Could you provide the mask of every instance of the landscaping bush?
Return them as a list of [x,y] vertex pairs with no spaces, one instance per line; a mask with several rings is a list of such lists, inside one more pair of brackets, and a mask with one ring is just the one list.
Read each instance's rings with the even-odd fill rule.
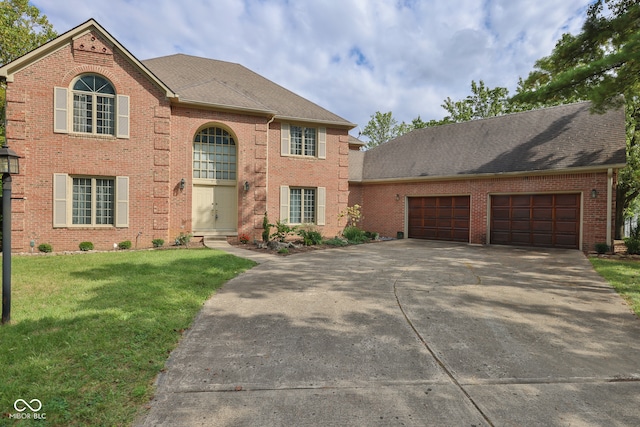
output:
[[284,242],[288,236],[295,232],[296,227],[292,227],[287,224],[286,221],[282,221],[278,220],[275,225],[277,231],[270,236],[270,237],[275,239],[280,242]]
[[44,253],[48,253],[52,252],[52,245],[47,243],[43,243],[39,245],[38,248],[39,251]]
[[627,253],[629,254],[636,255],[640,254],[640,239],[639,239],[631,237],[623,239],[627,248]]
[[263,226],[262,239],[265,243],[269,242],[270,238],[270,232],[271,224],[269,223],[267,213],[265,212],[263,219]]
[[627,254],[640,254],[640,218],[635,227],[631,228],[630,236],[624,239],[625,244],[627,248]]
[[125,240],[127,241],[123,241],[119,243],[118,244],[118,248],[121,249],[130,249],[132,245],[132,242],[129,240]]
[[343,232],[343,236],[347,239],[349,243],[354,244],[365,243],[368,239],[365,234],[365,232],[357,227],[353,226],[347,226]]
[[239,242],[243,244],[247,244],[248,243],[250,239],[248,235],[244,233],[243,233],[238,236],[238,238]]
[[345,239],[337,237],[333,237],[335,238],[329,239],[324,241],[324,244],[332,246],[337,246],[339,247],[348,245],[348,243]]
[[84,241],[79,244],[79,249],[82,251],[89,251],[94,249],[94,247],[93,243],[88,241]]
[[304,246],[318,245],[322,243],[322,236],[320,232],[316,230],[312,227],[308,227],[306,228],[301,228],[297,230],[297,234],[302,237]]
[[164,240],[160,238],[157,238],[152,240],[153,247],[158,248],[158,247],[162,247],[164,244]]
[[175,238],[175,245],[178,246],[182,245],[183,246],[187,246],[193,236],[191,233],[185,233],[181,232],[179,236]]
[[605,243],[596,243],[595,245],[595,249],[598,254],[604,254],[609,251],[610,247]]
[[367,231],[366,230],[365,235],[369,240],[378,240],[379,238],[379,233],[375,232],[371,232]]

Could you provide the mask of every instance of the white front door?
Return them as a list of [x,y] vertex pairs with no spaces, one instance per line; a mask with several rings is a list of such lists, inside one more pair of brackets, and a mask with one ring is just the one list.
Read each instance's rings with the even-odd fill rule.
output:
[[193,227],[195,232],[233,232],[237,231],[237,193],[236,186],[204,185],[193,184]]

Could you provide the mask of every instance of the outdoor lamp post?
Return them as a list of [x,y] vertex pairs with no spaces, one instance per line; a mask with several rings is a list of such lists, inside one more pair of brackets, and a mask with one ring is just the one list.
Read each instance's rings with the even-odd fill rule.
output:
[[7,146],[5,140],[5,144],[0,148],[0,172],[2,175],[2,212],[3,216],[2,227],[2,313],[1,324],[7,324],[10,320],[11,296],[11,199],[12,183],[11,174],[19,174],[19,156]]

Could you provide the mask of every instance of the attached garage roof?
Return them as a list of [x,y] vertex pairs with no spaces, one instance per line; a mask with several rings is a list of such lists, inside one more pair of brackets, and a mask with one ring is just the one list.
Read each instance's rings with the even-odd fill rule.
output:
[[181,54],[176,54],[142,61],[147,68],[178,95],[180,102],[191,103],[214,107],[245,111],[261,114],[275,115],[279,119],[318,122],[351,128],[355,125],[333,113],[269,80],[239,64]]
[[380,181],[400,179],[462,177],[466,176],[551,171],[562,171],[577,169],[620,168],[626,163],[625,113],[623,109],[612,109],[603,114],[591,113],[589,102],[577,103],[507,115],[486,119],[415,130],[365,152],[361,177],[349,176],[352,181]]

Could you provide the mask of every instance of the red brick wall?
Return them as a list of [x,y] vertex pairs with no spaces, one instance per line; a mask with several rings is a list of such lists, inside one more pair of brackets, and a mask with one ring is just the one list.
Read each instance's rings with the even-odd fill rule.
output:
[[[269,206],[267,211],[271,224],[280,218],[280,186],[321,187],[326,187],[326,208],[325,213],[326,225],[317,227],[324,237],[333,237],[340,234],[342,227],[339,223],[338,218],[339,213],[347,206],[349,190],[348,177],[348,130],[342,129],[326,128],[326,159],[310,158],[299,156],[282,156],[280,150],[281,131],[279,122],[275,122],[270,125],[269,133],[268,188],[268,196]],[[255,217],[261,226],[263,212]]]
[[[153,238],[159,237],[167,239],[166,215],[154,214],[154,208],[161,211],[169,197],[168,169],[166,140],[170,127],[170,118],[164,113],[169,108],[163,92],[145,76],[125,57],[111,51],[109,45],[88,33],[79,40],[85,42],[83,50],[79,50],[81,42],[75,41],[76,50],[69,44],[15,74],[14,81],[8,83],[7,91],[9,120],[7,131],[8,143],[20,156],[21,173],[14,180],[13,246],[16,251],[28,251],[30,241],[52,244],[55,251],[78,249],[78,242],[91,240],[97,249],[111,249],[115,243],[125,240],[138,241],[139,246],[150,246]],[[88,136],[53,133],[53,99],[54,87],[69,87],[73,79],[82,73],[98,73],[109,79],[118,94],[130,95],[130,138],[126,139],[104,136]],[[103,229],[70,227],[54,229],[52,209],[53,173],[98,176],[129,176],[129,228],[108,227]]]
[[[606,241],[607,172],[601,173],[586,173],[464,180],[430,181],[411,183],[378,184],[356,185],[352,186],[349,205],[358,204],[362,205],[363,220],[360,226],[366,230],[378,232],[383,236],[396,237],[398,230],[406,234],[405,213],[405,198],[412,196],[457,195],[471,195],[471,207],[470,243],[485,243],[487,238],[487,223],[488,219],[487,204],[489,196],[493,194],[540,193],[569,192],[583,194],[582,213],[583,218],[582,231],[582,251],[594,251],[595,243]],[[591,189],[596,189],[598,194],[595,199],[591,198]],[[612,207],[615,207],[615,192]]]
[[[269,117],[249,115],[170,105],[163,91],[116,49],[96,34],[87,34],[18,72],[7,87],[8,145],[21,156],[21,173],[13,178],[13,250],[28,251],[30,241],[53,244],[54,251],[77,250],[81,241],[92,241],[98,250],[113,249],[113,244],[129,239],[140,247],[149,247],[153,238],[163,238],[169,245],[179,233],[192,231],[192,146],[194,135],[205,126],[220,126],[233,135],[238,149],[238,232],[247,234],[253,239],[261,239],[263,214],[266,210],[272,223],[279,218],[279,185],[327,187],[326,225],[318,228],[326,237],[339,234],[338,214],[348,203],[348,130],[327,128],[327,160],[286,157],[280,156],[280,122],[268,123]],[[53,133],[53,87],[68,87],[77,76],[84,73],[96,73],[109,78],[117,93],[130,96],[130,139],[119,139],[112,137]],[[95,176],[129,176],[129,227],[81,228],[75,227],[53,228],[53,173]],[[251,189],[245,193],[241,184],[248,181]],[[187,186],[181,191],[178,184],[184,178]]]

